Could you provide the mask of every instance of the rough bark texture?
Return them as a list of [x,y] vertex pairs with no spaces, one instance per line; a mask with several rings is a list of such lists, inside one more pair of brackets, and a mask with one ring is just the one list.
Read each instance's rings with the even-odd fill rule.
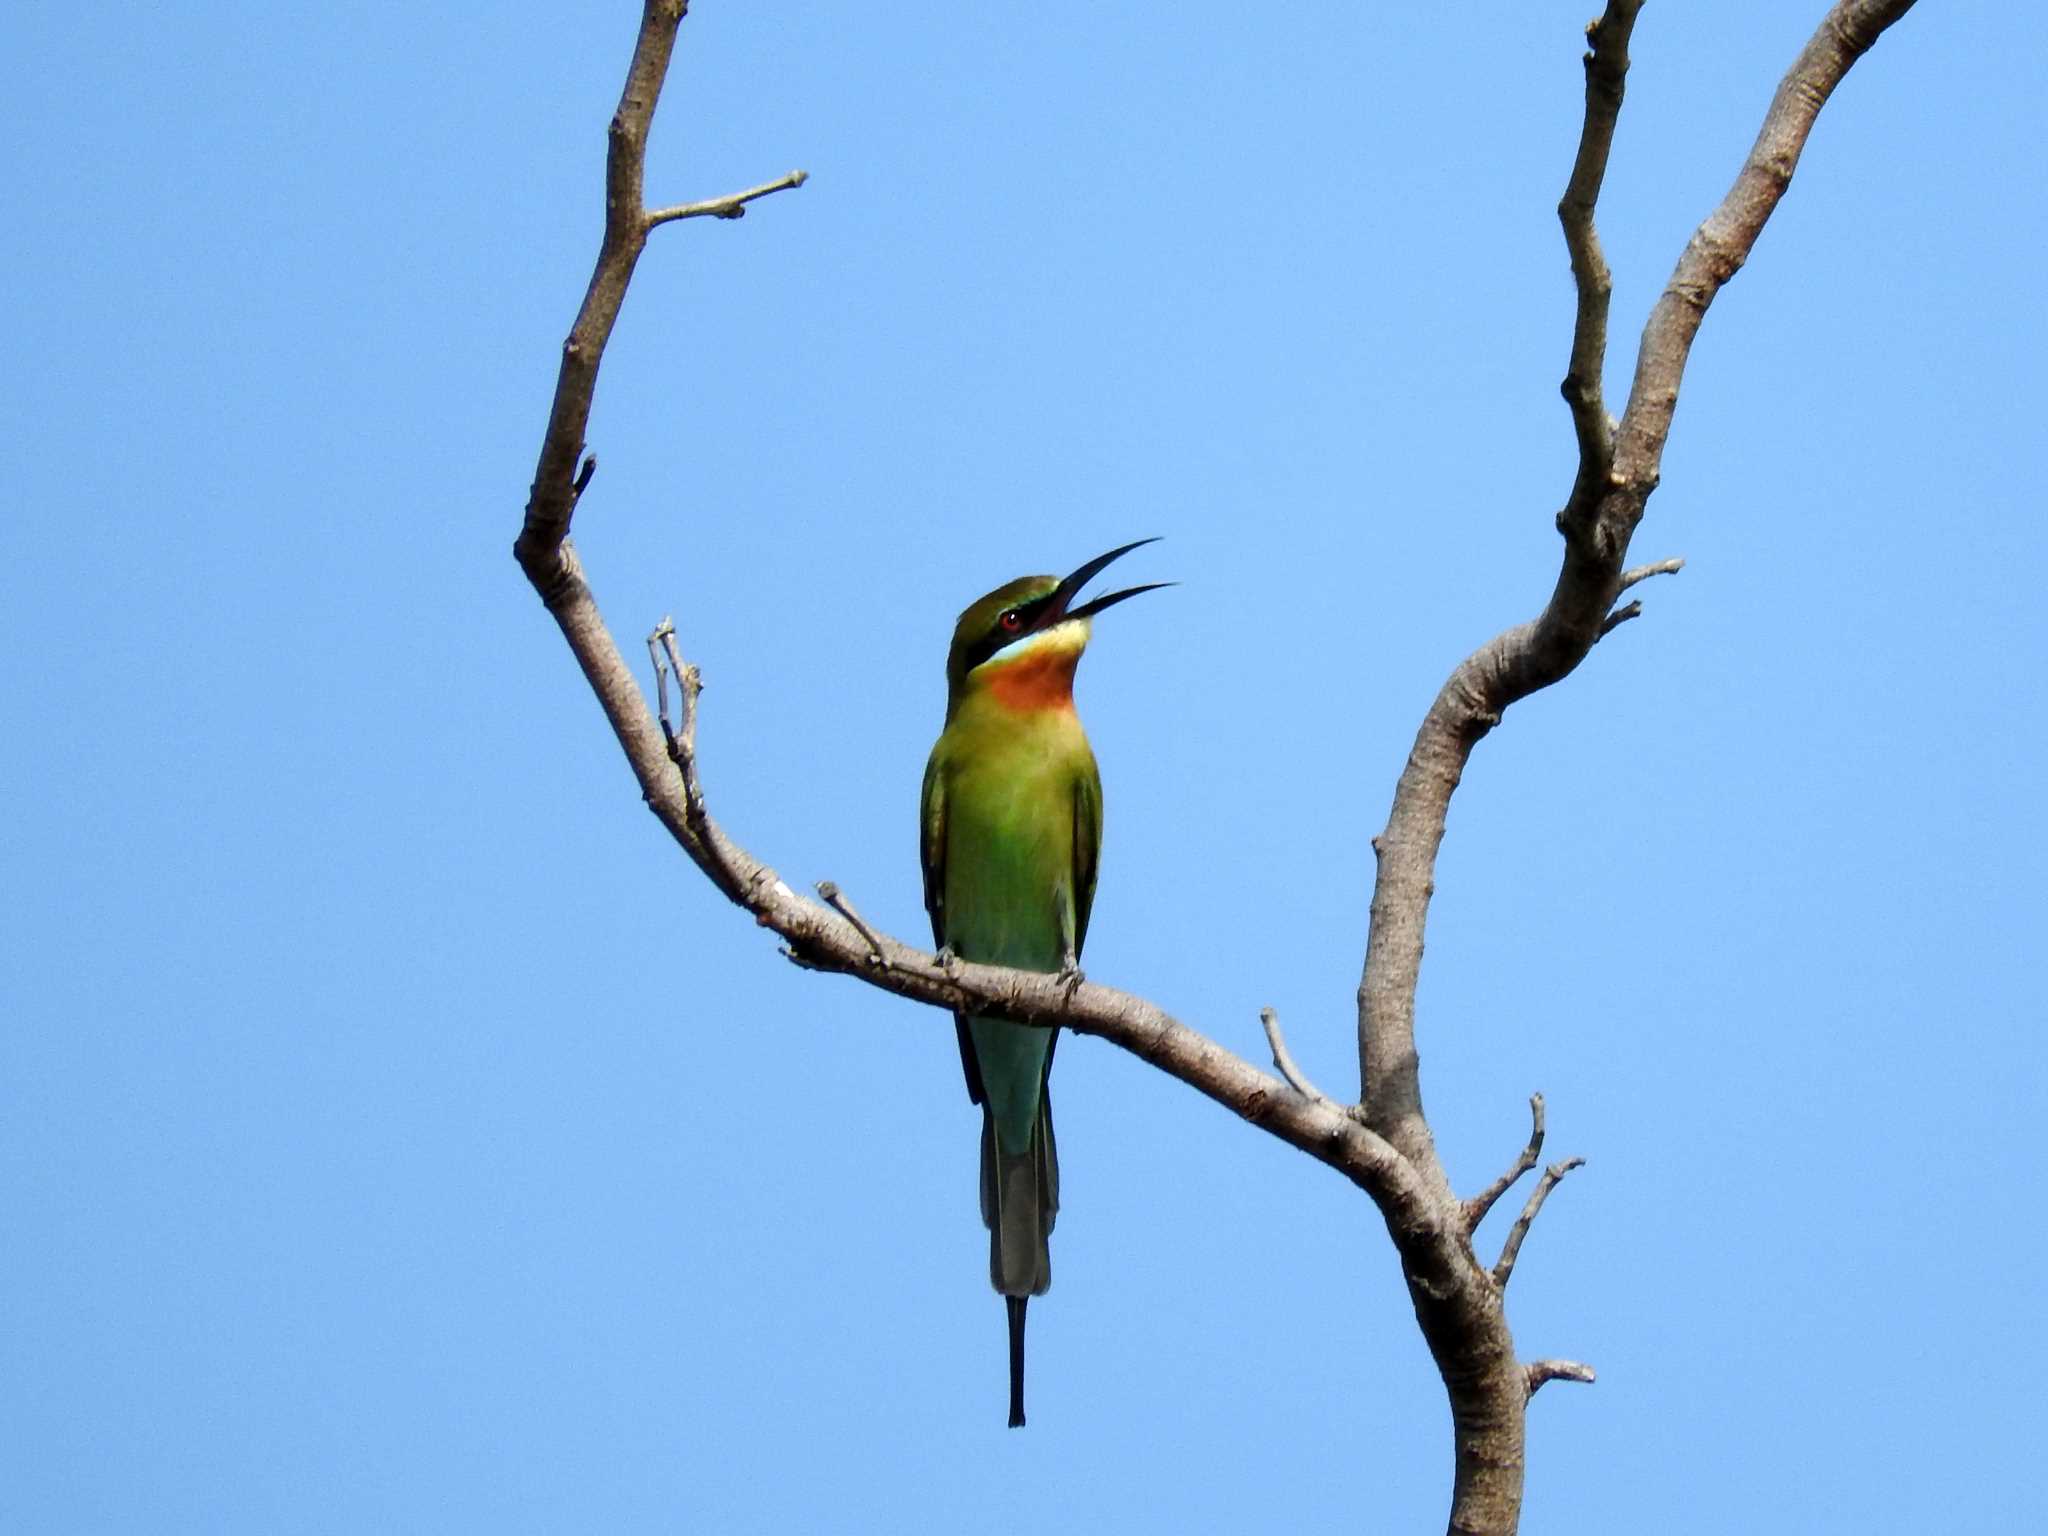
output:
[[800,896],[728,837],[707,811],[694,758],[698,680],[666,624],[649,640],[662,700],[658,721],[603,622],[567,534],[595,463],[581,456],[600,360],[650,229],[695,216],[738,218],[749,201],[803,183],[801,171],[732,196],[648,212],[642,175],[649,128],[686,4],[648,0],[609,142],[605,229],[593,277],[567,342],[516,555],[591,684],[656,817],[720,891],[782,937],[794,963],[845,974],[934,1008],[1060,1025],[1111,1040],[1337,1171],[1371,1196],[1386,1223],[1453,1413],[1455,1472],[1449,1530],[1503,1536],[1517,1528],[1522,1490],[1526,1400],[1548,1380],[1591,1381],[1591,1369],[1572,1360],[1518,1361],[1503,1301],[1523,1240],[1548,1194],[1578,1159],[1550,1165],[1490,1267],[1477,1258],[1470,1235],[1493,1203],[1537,1162],[1544,1136],[1542,1099],[1533,1099],[1530,1141],[1505,1174],[1468,1201],[1451,1191],[1423,1113],[1413,1009],[1436,859],[1448,807],[1470,753],[1511,704],[1571,673],[1605,634],[1641,610],[1618,595],[1677,561],[1624,569],[1628,547],[1654,490],[1689,346],[1714,295],[1739,269],[1788,183],[1817,113],[1848,69],[1913,0],[1840,0],[1785,77],[1731,192],[1693,236],[1645,328],[1628,403],[1618,424],[1607,415],[1602,388],[1610,281],[1593,218],[1622,100],[1630,35],[1643,0],[1612,0],[1588,30],[1585,119],[1579,148],[1559,211],[1577,290],[1577,314],[1564,388],[1579,449],[1578,471],[1558,524],[1565,546],[1555,589],[1540,615],[1492,639],[1455,668],[1421,723],[1381,836],[1365,964],[1358,995],[1361,1102],[1342,1106],[1312,1087],[1289,1058],[1275,1017],[1265,1018],[1278,1078],[1231,1053],[1144,999],[1094,984],[937,958],[871,928],[836,887],[821,886],[822,903]]

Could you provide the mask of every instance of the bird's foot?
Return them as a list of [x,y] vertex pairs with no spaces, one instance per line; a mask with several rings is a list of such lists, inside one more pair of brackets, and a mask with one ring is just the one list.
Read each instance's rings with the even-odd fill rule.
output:
[[1055,975],[1069,1002],[1078,988],[1085,982],[1086,978],[1079,965],[1077,956],[1070,951],[1063,956],[1059,970]]
[[949,977],[955,976],[961,961],[950,945],[943,945],[937,950],[934,958],[939,968]]

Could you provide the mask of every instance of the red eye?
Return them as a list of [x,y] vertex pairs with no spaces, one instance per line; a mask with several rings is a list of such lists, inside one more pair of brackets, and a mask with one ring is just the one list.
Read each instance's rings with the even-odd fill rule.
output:
[[1014,634],[1022,628],[1022,620],[1020,615],[1015,609],[1003,613],[1000,617],[999,622],[1001,627],[1005,632]]

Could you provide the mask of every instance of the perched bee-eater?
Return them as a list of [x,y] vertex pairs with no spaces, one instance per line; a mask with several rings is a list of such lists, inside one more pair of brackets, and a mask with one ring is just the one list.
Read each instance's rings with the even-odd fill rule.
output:
[[[947,660],[948,712],[922,781],[921,844],[925,900],[941,954],[1078,978],[1094,889],[1103,815],[1099,771],[1074,709],[1071,686],[1096,613],[1164,583],[1146,584],[1073,605],[1080,589],[1109,563],[1150,539],[1099,555],[1064,579],[1035,575],[1010,582],[970,605],[958,619]],[[1007,1300],[1011,1427],[1023,1426],[1023,1343],[1027,1301],[1050,1286],[1049,1236],[1058,1208],[1058,1166],[1046,1086],[1058,1030],[961,1015],[956,1026],[970,1100],[983,1109],[979,1202],[990,1236],[990,1281]]]

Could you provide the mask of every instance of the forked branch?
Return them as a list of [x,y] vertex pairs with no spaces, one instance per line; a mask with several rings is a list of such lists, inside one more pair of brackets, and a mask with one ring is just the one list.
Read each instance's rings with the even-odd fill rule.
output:
[[1267,1035],[1283,1080],[1262,1072],[1140,997],[1056,976],[939,959],[873,928],[829,882],[824,906],[803,898],[727,836],[710,814],[697,768],[698,679],[667,624],[649,639],[663,705],[658,723],[599,614],[567,535],[594,466],[584,446],[600,360],[650,230],[695,217],[737,218],[751,201],[803,183],[801,171],[722,198],[647,211],[643,196],[646,140],[686,0],[647,0],[626,81],[609,133],[605,229],[593,275],[568,339],[515,554],[582,667],[652,811],[715,886],[783,940],[790,958],[938,1008],[1074,1028],[1112,1041],[1345,1175],[1374,1198],[1400,1253],[1417,1319],[1451,1395],[1458,1451],[1451,1523],[1454,1532],[1511,1533],[1520,1512],[1523,1404],[1548,1379],[1591,1380],[1591,1369],[1571,1361],[1516,1362],[1500,1301],[1525,1235],[1548,1193],[1578,1159],[1551,1166],[1539,1182],[1490,1272],[1473,1260],[1469,1229],[1540,1154],[1542,1100],[1533,1100],[1531,1144],[1509,1173],[1470,1203],[1451,1193],[1423,1114],[1414,1042],[1414,999],[1436,858],[1450,801],[1472,749],[1515,702],[1571,673],[1603,634],[1639,609],[1613,606],[1620,591],[1675,561],[1623,571],[1628,545],[1657,479],[1689,347],[1713,295],[1740,267],[1790,178],[1818,110],[1848,69],[1913,0],[1839,0],[1782,83],[1734,189],[1693,237],[1645,329],[1626,410],[1615,424],[1604,406],[1603,368],[1611,282],[1593,220],[1622,100],[1628,43],[1642,0],[1611,0],[1588,32],[1585,117],[1577,156],[1559,211],[1578,296],[1565,390],[1580,455],[1573,490],[1559,521],[1567,546],[1555,588],[1539,616],[1492,639],[1455,668],[1422,721],[1375,850],[1378,861],[1358,1015],[1362,1094],[1356,1109],[1333,1104],[1299,1072],[1271,1015]]
[[[1473,749],[1515,703],[1571,674],[1604,635],[1642,611],[1634,601],[1616,608],[1630,542],[1654,490],[1691,341],[1712,297],[1747,257],[1791,175],[1818,111],[1848,69],[1913,0],[1838,0],[1781,83],[1734,188],[1693,237],[1644,330],[1627,407],[1610,429],[1602,395],[1602,361],[1611,282],[1595,234],[1594,213],[1622,98],[1626,48],[1642,0],[1610,0],[1588,34],[1586,113],[1578,154],[1559,212],[1577,291],[1571,363],[1564,386],[1580,454],[1573,492],[1557,522],[1566,542],[1555,586],[1540,614],[1483,644],[1455,668],[1428,709],[1398,781],[1385,828],[1373,841],[1377,867],[1357,1009],[1363,1119],[1417,1168],[1439,1202],[1464,1214],[1444,1177],[1423,1108],[1415,1040],[1415,1001],[1428,912],[1449,804]],[[1526,1379],[1485,1368],[1512,1352],[1499,1307],[1478,1316],[1473,1334],[1443,1335],[1431,1329],[1423,1297],[1410,1279],[1419,1315],[1451,1399],[1460,1454],[1451,1525],[1456,1531],[1512,1530],[1520,1505]],[[1504,1285],[1535,1210],[1568,1164],[1546,1174],[1490,1279]]]

